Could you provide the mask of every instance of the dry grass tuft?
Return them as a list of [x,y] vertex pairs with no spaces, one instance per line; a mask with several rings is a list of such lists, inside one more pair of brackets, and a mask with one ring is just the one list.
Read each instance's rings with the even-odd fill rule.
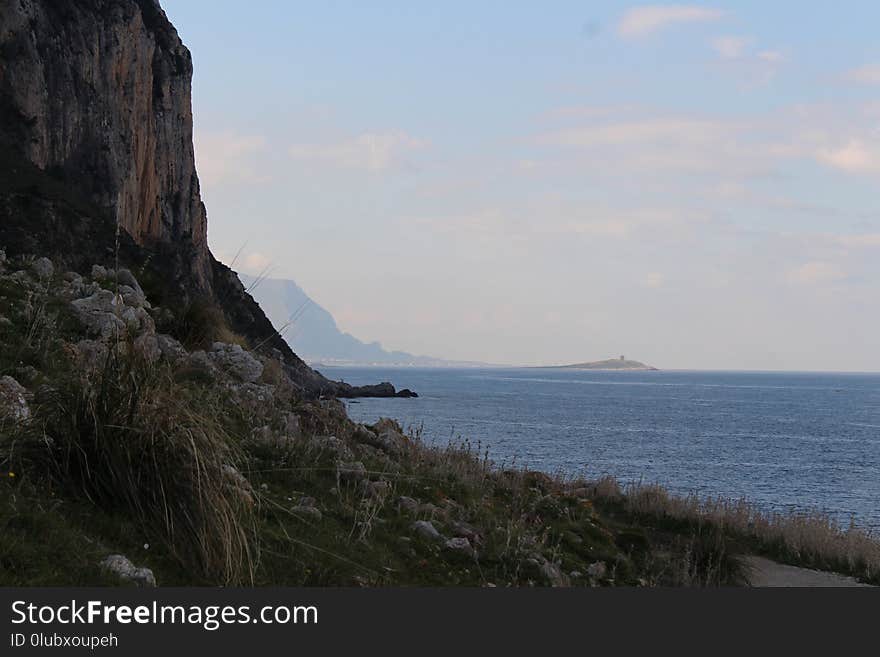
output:
[[620,505],[629,513],[641,517],[667,519],[699,526],[713,527],[728,536],[738,537],[761,550],[800,565],[833,570],[853,575],[868,581],[880,581],[880,542],[876,536],[853,525],[843,527],[828,515],[816,511],[780,513],[767,511],[744,499],[734,500],[719,498],[703,499],[695,495],[680,496],[672,495],[660,485],[637,483],[623,487],[611,477],[606,477],[592,484],[591,493],[597,499]]
[[71,378],[41,401],[39,425],[32,428],[33,435],[22,457],[51,474],[55,481],[74,495],[84,495],[106,512],[121,512],[141,523],[149,535],[157,535],[179,562],[208,581],[229,584],[252,582],[255,565],[254,518],[255,495],[237,469],[242,459],[225,428],[225,405],[222,399],[176,382],[169,371],[111,355],[102,373],[92,380]]

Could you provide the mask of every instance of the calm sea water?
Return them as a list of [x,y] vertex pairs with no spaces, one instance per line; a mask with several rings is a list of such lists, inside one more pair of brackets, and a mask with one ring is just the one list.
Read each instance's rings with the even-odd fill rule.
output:
[[408,387],[422,395],[417,399],[366,399],[347,404],[352,418],[369,423],[382,416],[398,419],[405,427],[422,425],[425,439],[442,444],[459,437],[484,444],[495,462],[515,462],[538,469],[594,476],[608,473],[621,479],[662,483],[675,492],[748,498],[770,509],[821,509],[848,523],[852,517],[860,526],[880,532],[880,375],[663,371],[659,372],[594,372],[529,369],[492,369],[478,370],[346,368],[324,368],[329,377],[360,385],[387,380],[399,388]]

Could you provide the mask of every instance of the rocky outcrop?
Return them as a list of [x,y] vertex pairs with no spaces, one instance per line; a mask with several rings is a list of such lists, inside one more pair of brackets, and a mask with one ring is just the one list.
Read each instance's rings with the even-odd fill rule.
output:
[[200,288],[210,289],[210,262],[206,239],[206,212],[200,196],[193,154],[191,96],[192,63],[190,55],[156,0],[82,0],[75,2],[25,1],[0,3],[0,139],[33,165],[64,180],[73,180],[95,205],[110,210],[115,221],[139,244],[188,242],[197,261],[192,269]]
[[[308,396],[397,396],[390,383],[360,388],[328,380],[297,358],[231,269],[213,259],[206,242],[207,221],[194,162],[191,101],[192,58],[156,0],[80,0],[71,3],[48,0],[0,1],[0,246],[12,255],[39,254],[51,257],[55,264],[82,274],[94,265],[123,273],[120,263],[149,277],[152,303],[183,310],[197,302],[219,307],[230,329],[261,353],[278,358],[292,381]],[[120,278],[116,283],[129,316],[119,317],[114,310],[119,300],[103,294],[81,302],[81,316],[96,337],[119,332],[129,323],[144,321],[145,291]],[[35,263],[37,277],[51,278],[53,262],[44,259]],[[147,356],[157,354],[151,338],[140,345]]]

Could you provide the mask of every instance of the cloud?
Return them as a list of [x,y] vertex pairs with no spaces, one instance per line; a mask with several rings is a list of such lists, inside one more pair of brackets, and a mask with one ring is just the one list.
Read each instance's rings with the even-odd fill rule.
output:
[[817,156],[819,161],[831,167],[852,173],[867,173],[880,171],[880,155],[877,148],[873,148],[867,145],[862,141],[857,139],[852,139],[845,145],[837,148],[820,150]]
[[720,19],[725,14],[721,10],[691,5],[655,5],[635,7],[625,12],[621,18],[617,28],[618,34],[625,38],[636,38],[643,37],[675,24],[714,21]]
[[528,204],[506,209],[499,207],[487,208],[446,216],[419,216],[406,219],[403,224],[461,241],[485,240],[497,244],[499,240],[534,245],[538,239],[556,240],[560,236],[564,236],[616,241],[639,239],[675,239],[696,224],[704,222],[707,217],[703,213],[677,208],[649,207],[617,207],[601,204],[584,204],[542,199]]
[[749,87],[767,83],[771,81],[786,58],[782,51],[778,50],[765,49],[756,52],[753,43],[753,39],[748,37],[728,35],[715,38],[711,42],[711,46],[718,56],[743,77]]
[[749,45],[750,40],[744,37],[730,36],[717,37],[712,42],[712,46],[718,55],[726,59],[736,59],[742,57]]
[[868,65],[848,71],[844,74],[844,79],[852,83],[871,85],[880,85],[880,64],[875,65]]
[[822,261],[813,261],[791,269],[786,274],[786,278],[791,284],[812,285],[824,283],[832,283],[846,279],[848,276],[845,272],[835,265]]
[[665,278],[662,273],[656,272],[651,272],[646,275],[643,280],[643,285],[649,288],[657,289],[663,286],[665,282]]
[[757,53],[756,57],[760,60],[770,64],[777,64],[782,62],[785,60],[785,56],[782,52],[775,50],[764,50]]
[[654,181],[659,177],[668,178],[683,171],[704,174],[712,172],[741,176],[763,175],[774,162],[786,156],[781,145],[764,140],[765,135],[747,121],[705,117],[644,115],[607,121],[588,121],[583,126],[565,128],[536,135],[533,140],[538,146],[563,149],[555,156],[563,158],[574,156],[580,165],[604,176],[631,177],[636,174],[644,174]]
[[626,145],[662,142],[678,144],[685,143],[704,143],[718,138],[726,132],[727,125],[716,121],[679,118],[646,118],[633,120],[612,122],[590,125],[585,127],[551,133],[539,137],[539,141],[545,144],[578,147],[588,147],[602,145]]
[[267,143],[265,137],[258,135],[242,135],[229,131],[213,133],[195,133],[194,145],[198,174],[202,183],[209,185],[237,183],[255,183],[268,181],[269,176],[260,172],[252,156],[264,150]]
[[836,241],[840,244],[848,248],[861,248],[880,247],[880,233],[870,233],[868,234],[842,235],[836,236]]
[[365,133],[351,139],[331,144],[300,144],[290,147],[289,154],[295,159],[322,163],[340,168],[357,169],[373,172],[381,172],[411,166],[406,158],[408,154],[426,147],[429,143],[399,131],[386,133]]

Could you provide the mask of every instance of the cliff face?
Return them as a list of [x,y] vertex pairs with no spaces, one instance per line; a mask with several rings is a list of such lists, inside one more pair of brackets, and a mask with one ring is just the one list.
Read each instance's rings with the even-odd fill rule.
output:
[[206,238],[206,214],[195,169],[192,139],[191,83],[192,67],[190,54],[155,0],[79,0],[75,2],[44,0],[5,0],[0,6],[0,140],[38,168],[75,184],[98,207],[105,208],[138,245],[179,244],[189,246],[194,287],[207,291],[211,286],[210,260]]
[[343,396],[388,396],[396,393],[390,383],[358,388],[325,379],[295,355],[230,268],[215,260],[208,249],[206,211],[200,195],[192,142],[191,80],[193,71],[190,54],[156,0],[0,0],[0,248],[11,254],[46,254],[70,269],[86,271],[94,264],[124,264],[154,280],[154,300],[183,308],[204,300],[220,309],[230,328],[259,350],[279,355],[291,380],[309,393]]

